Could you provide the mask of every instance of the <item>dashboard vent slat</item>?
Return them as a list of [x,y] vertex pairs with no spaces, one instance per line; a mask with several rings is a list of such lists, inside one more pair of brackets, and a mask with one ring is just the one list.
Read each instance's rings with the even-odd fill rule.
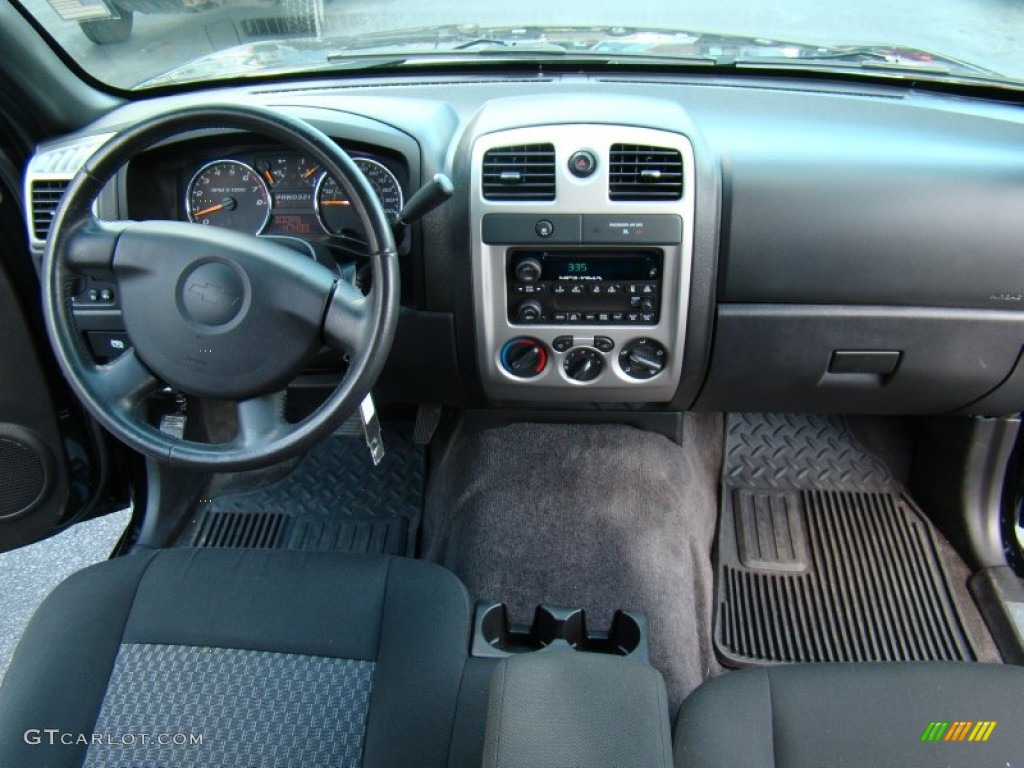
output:
[[486,152],[483,159],[482,184],[484,198],[492,200],[516,200],[549,201],[555,199],[555,152],[553,144],[518,145],[491,149]]
[[680,152],[675,149],[633,144],[615,144],[611,147],[609,159],[609,198],[614,201],[645,201],[678,200],[683,196],[683,164]]
[[66,179],[55,179],[51,180],[36,180],[32,182],[31,190],[32,218],[33,233],[36,239],[44,242],[47,237],[55,214],[70,180]]

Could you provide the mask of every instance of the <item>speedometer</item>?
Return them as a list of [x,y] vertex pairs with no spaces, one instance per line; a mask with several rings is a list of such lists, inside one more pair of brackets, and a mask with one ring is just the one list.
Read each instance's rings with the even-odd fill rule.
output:
[[194,223],[221,227],[254,234],[260,233],[266,225],[271,212],[271,198],[266,183],[250,165],[234,160],[218,160],[201,167],[190,180],[186,200],[188,219]]
[[[352,206],[349,197],[343,188],[330,176],[323,174],[318,182],[316,198],[317,213],[324,229],[331,234],[350,236],[365,241],[364,228]],[[359,167],[375,192],[389,221],[395,221],[403,205],[403,196],[400,184],[394,174],[382,164],[368,158],[354,158],[355,164]]]

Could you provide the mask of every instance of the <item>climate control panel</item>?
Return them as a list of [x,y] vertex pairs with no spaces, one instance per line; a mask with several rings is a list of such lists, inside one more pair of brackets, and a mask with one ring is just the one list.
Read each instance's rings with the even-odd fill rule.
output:
[[509,375],[518,379],[532,379],[543,374],[557,375],[574,384],[588,384],[606,377],[614,378],[617,373],[639,380],[651,379],[661,373],[668,363],[668,353],[662,345],[654,340],[642,337],[628,340],[616,354],[617,343],[608,336],[573,336],[564,334],[554,338],[549,347],[541,340],[527,336],[513,338],[503,346],[499,359],[500,366]]

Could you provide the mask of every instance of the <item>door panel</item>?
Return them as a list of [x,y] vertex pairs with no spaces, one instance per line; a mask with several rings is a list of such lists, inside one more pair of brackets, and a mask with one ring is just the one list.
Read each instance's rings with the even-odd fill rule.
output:
[[19,199],[12,189],[10,174],[11,163],[4,156],[0,159],[0,184],[0,552],[23,545],[47,536],[60,521],[69,502],[69,472],[48,375],[52,376],[52,367],[43,362],[48,346],[38,315],[38,282],[31,264]]

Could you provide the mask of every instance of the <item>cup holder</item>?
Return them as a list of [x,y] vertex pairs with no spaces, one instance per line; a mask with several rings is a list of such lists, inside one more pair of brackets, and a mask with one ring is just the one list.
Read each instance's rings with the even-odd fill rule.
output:
[[645,615],[621,610],[616,611],[610,627],[603,631],[588,629],[585,611],[580,608],[568,608],[545,605],[537,606],[531,625],[509,623],[506,603],[495,601],[481,601],[476,604],[474,619],[474,631],[471,652],[473,657],[502,658],[517,654],[536,651],[571,650],[615,655],[648,661],[647,628]]

